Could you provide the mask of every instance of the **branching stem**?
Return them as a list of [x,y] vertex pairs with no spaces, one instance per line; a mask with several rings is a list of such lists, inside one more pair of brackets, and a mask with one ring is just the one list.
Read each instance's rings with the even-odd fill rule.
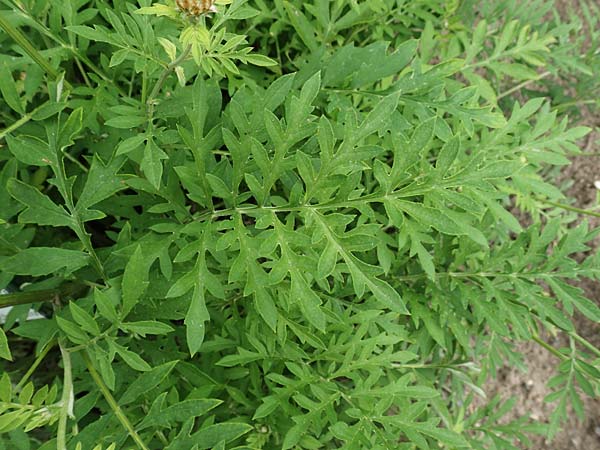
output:
[[122,410],[99,374],[94,367],[87,352],[85,350],[81,353],[87,368],[91,376],[103,395],[116,416],[123,426],[127,431],[132,439],[136,442],[137,446],[142,450],[149,450],[138,434],[129,420]]
[[543,340],[537,335],[534,335],[532,338],[533,340],[545,349],[547,350],[562,361],[569,359],[568,357],[563,354],[555,348]]
[[[43,108],[48,106],[49,102],[45,102],[30,112],[23,115],[4,130],[0,131],[0,139],[4,139],[7,135],[13,132],[30,121],[37,112]],[[0,17],[1,20],[1,14]]]
[[549,205],[569,211],[574,212],[585,215],[596,217],[600,217],[600,212],[592,211],[585,209],[575,207],[568,205],[540,199],[539,202],[545,204]]
[[0,26],[37,64],[54,80],[58,79],[59,73],[41,53],[36,48],[32,46],[29,40],[15,27],[6,19],[5,15],[6,11],[0,11]]
[[598,357],[600,357],[600,349],[599,349],[587,340],[578,334],[574,332],[570,332],[569,335],[570,336],[576,341],[591,351]]
[[522,83],[518,84],[511,88],[499,94],[497,97],[498,100],[512,94],[533,83],[540,80],[545,78],[551,75],[551,72],[547,71],[539,75],[535,78],[528,80],[522,82]]
[[64,371],[63,384],[63,388],[57,434],[57,450],[67,450],[66,441],[67,424],[68,418],[73,418],[73,410],[74,398],[72,376],[71,354],[66,349],[61,338],[59,341]]
[[19,305],[52,301],[57,295],[59,298],[76,296],[86,291],[88,287],[82,284],[74,283],[66,283],[57,289],[53,289],[34,291],[18,292],[4,295],[0,295],[0,307],[14,306]]
[[28,370],[16,386],[16,390],[19,391],[27,382],[35,370],[48,353],[57,343],[56,338],[48,343],[46,345],[42,350]]
[[186,59],[189,54],[191,50],[191,46],[187,46],[181,54],[174,60],[164,69],[149,95],[146,101],[147,109],[149,120],[151,122],[153,118],[156,98],[160,92],[164,84],[171,73],[173,71]]

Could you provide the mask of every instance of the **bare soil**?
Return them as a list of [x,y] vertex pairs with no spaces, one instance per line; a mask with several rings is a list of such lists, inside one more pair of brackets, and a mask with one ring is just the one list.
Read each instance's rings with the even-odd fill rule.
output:
[[[520,345],[520,349],[528,366],[528,371],[524,373],[512,367],[506,367],[500,371],[498,378],[489,386],[488,395],[492,396],[498,393],[504,398],[517,397],[518,401],[513,413],[513,418],[529,414],[533,419],[547,423],[555,405],[542,401],[551,392],[545,384],[556,372],[556,366],[558,362],[554,356],[533,342]],[[600,153],[600,133],[597,129],[581,142],[583,154],[572,158],[572,164],[563,169],[556,184],[571,183],[566,195],[574,199],[574,206],[581,208],[591,208],[597,205],[598,189],[594,186],[594,181],[600,181],[600,156],[592,156]],[[572,412],[568,421],[551,443],[543,437],[534,437],[531,449],[540,450],[600,450],[600,399],[593,399],[583,396],[586,414],[586,418],[582,421]],[[576,317],[575,321],[579,334],[600,348],[600,326],[582,317]],[[584,289],[588,297],[600,303],[600,283],[592,280],[582,280],[574,284]],[[600,126],[600,114],[584,110],[582,124],[595,128]],[[567,345],[566,339],[560,337],[544,336],[548,343],[558,348]],[[600,218],[588,217],[591,226],[600,227]],[[600,243],[597,238],[592,251],[599,251]]]
[[[505,367],[499,373],[498,378],[488,386],[488,395],[492,396],[499,393],[503,398],[517,397],[518,401],[511,418],[527,415],[536,420],[547,423],[555,405],[542,401],[551,392],[545,384],[556,372],[557,359],[534,342],[519,345],[528,367],[528,371],[524,373],[515,368]],[[572,164],[564,168],[556,181],[559,186],[570,185],[566,190],[567,195],[574,200],[573,206],[586,209],[596,207],[599,191],[593,182],[600,181],[600,155],[600,141],[600,112],[583,109],[581,113],[581,119],[578,124],[588,126],[595,130],[581,142],[582,154],[572,158]],[[572,411],[568,421],[558,433],[551,443],[543,437],[534,437],[531,449],[540,450],[600,450],[600,398],[592,399],[583,395],[586,417],[582,422]],[[600,325],[592,323],[583,317],[576,317],[575,321],[579,334],[600,348]],[[600,282],[589,280],[582,280],[574,284],[585,290],[587,296],[600,304]],[[556,0],[556,6],[564,18],[570,9],[579,10],[579,0]],[[545,335],[546,341],[557,348],[567,345],[565,337]],[[592,227],[600,227],[600,218],[586,217]],[[600,250],[600,237],[593,244],[592,252]]]

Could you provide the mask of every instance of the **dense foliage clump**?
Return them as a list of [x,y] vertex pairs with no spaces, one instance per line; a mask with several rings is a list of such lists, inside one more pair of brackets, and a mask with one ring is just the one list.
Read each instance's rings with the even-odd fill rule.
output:
[[[600,308],[570,281],[600,276],[600,257],[586,246],[600,231],[576,220],[578,211],[552,182],[553,169],[567,164],[590,129],[570,126],[566,116],[583,96],[598,92],[600,56],[588,43],[598,43],[597,7],[582,7],[588,40],[583,40],[578,19],[563,22],[550,2],[401,0],[328,0],[104,1],[1,0],[0,12],[0,283],[0,306],[13,305],[0,332],[0,448],[13,449],[426,449],[433,448],[514,449],[528,446],[527,432],[555,434],[570,408],[582,414],[581,395],[596,395],[600,379],[600,351],[578,334],[572,319],[575,313],[600,323]],[[514,343],[533,340],[556,357],[556,376],[549,381],[556,410],[548,426],[523,418],[504,421],[514,402],[485,397],[486,382],[504,364],[523,365]],[[548,343],[547,334],[560,334],[568,346],[556,349]],[[576,84],[570,92],[555,88],[561,77]],[[44,319],[26,320],[33,307]]]

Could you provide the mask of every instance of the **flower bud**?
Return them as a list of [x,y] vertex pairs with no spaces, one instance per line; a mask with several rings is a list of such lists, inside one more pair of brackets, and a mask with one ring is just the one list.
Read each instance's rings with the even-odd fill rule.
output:
[[196,17],[212,12],[216,12],[216,8],[214,4],[216,0],[176,0],[176,3],[179,10],[191,16]]

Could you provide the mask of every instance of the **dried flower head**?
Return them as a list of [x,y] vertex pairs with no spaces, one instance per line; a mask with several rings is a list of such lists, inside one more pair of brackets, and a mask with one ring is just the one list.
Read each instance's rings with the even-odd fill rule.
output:
[[179,10],[191,16],[196,17],[212,12],[216,12],[215,0],[176,0],[176,3]]

